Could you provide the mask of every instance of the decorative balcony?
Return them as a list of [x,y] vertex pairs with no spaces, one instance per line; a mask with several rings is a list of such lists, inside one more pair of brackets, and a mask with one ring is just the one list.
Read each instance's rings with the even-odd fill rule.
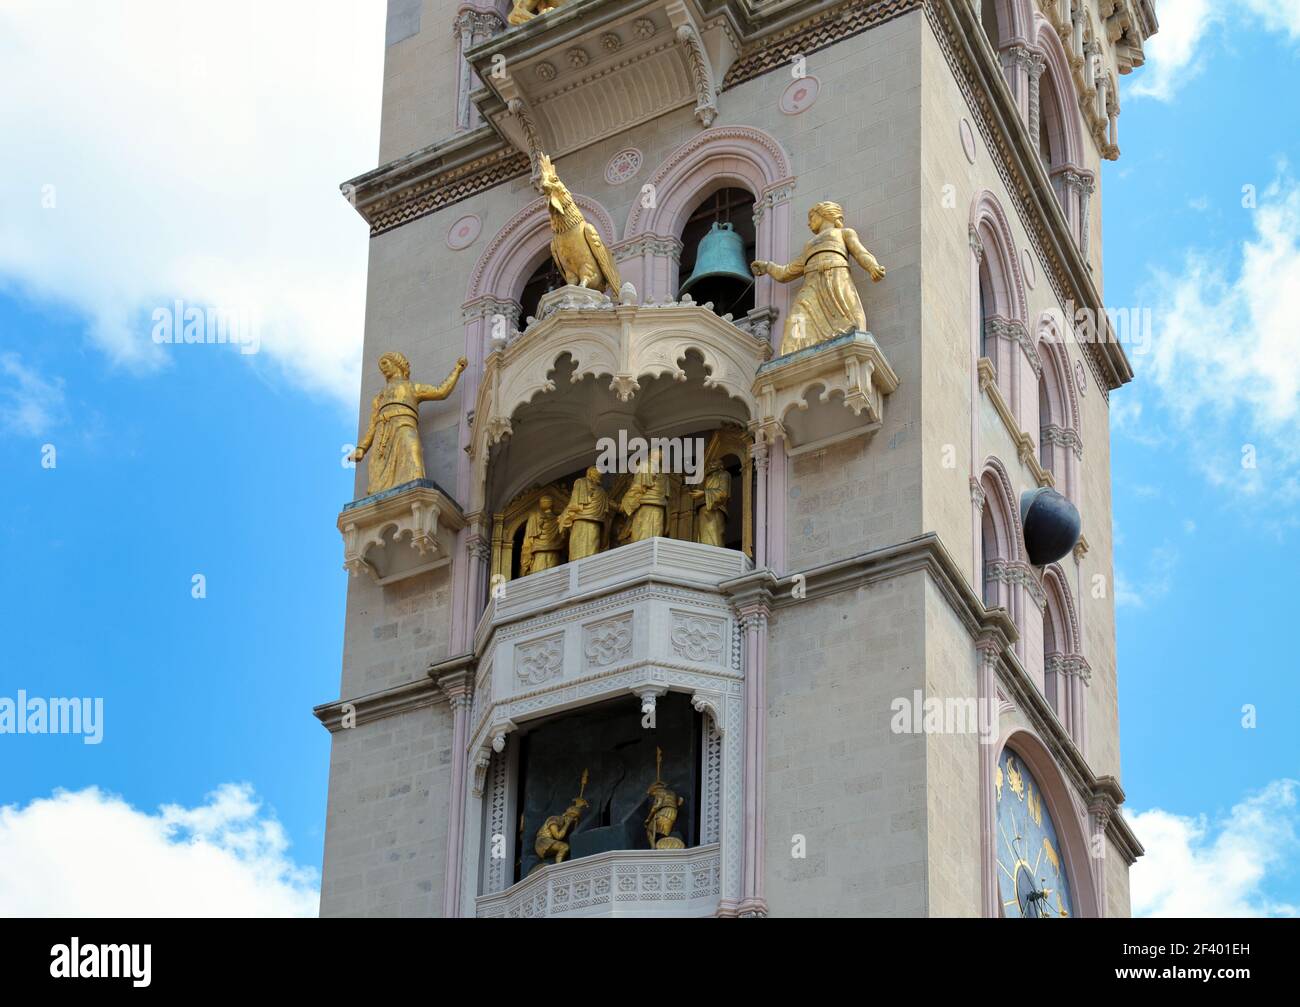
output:
[[388,584],[435,569],[449,562],[450,546],[445,534],[463,528],[465,520],[458,505],[433,480],[421,479],[346,504],[336,522],[344,541],[344,566],[353,576],[364,570],[379,584]]
[[716,915],[720,899],[721,851],[717,843],[691,849],[646,851],[615,851],[545,867],[502,892],[477,898],[476,913],[479,917],[534,918],[649,917],[704,917]]
[[898,387],[899,380],[873,336],[865,332],[851,332],[809,348],[782,356],[759,366],[752,389],[758,406],[757,427],[767,441],[785,439],[788,453],[796,455],[848,437],[872,433],[883,424],[884,398]]
[[[528,434],[515,432],[516,416],[528,409],[545,409],[549,423],[564,413],[574,419],[595,416],[607,421],[611,431],[629,425],[636,398],[647,379],[665,378],[691,394],[659,402],[654,412],[658,430],[686,423],[699,413],[700,425],[726,410],[744,428],[755,414],[753,380],[756,370],[772,354],[769,342],[690,301],[663,304],[616,303],[606,296],[576,287],[563,287],[544,298],[537,320],[512,340],[498,342],[485,361],[475,403],[469,452],[476,469],[473,485],[478,495],[466,503],[467,513],[485,509],[489,455],[507,438],[515,439],[515,457],[550,458],[561,441],[578,445],[574,465],[588,463],[590,438],[577,428],[547,428],[535,417]],[[516,464],[511,496],[542,475],[527,464]],[[560,383],[569,385],[566,392],[547,402]],[[559,367],[560,358],[568,356],[570,364]]]
[[[470,762],[466,847],[478,853],[467,858],[463,903],[465,914],[485,916],[712,915],[739,898],[741,860],[745,658],[740,620],[722,585],[752,570],[752,563],[741,551],[654,537],[506,583],[490,604],[475,635],[476,672],[468,727]],[[685,788],[691,821],[682,834],[696,844],[680,850],[612,848],[582,855],[585,838],[576,839],[571,859],[532,870],[532,831],[518,849],[518,820],[526,805],[531,808],[530,829],[536,829],[537,806],[523,787],[520,767],[527,750],[532,780],[548,765],[537,744],[540,737],[565,738],[563,724],[601,716],[632,717],[635,735],[648,725],[636,721],[657,712],[657,739],[671,755],[699,752],[696,782]],[[593,756],[591,788],[598,794],[611,792],[608,764]],[[691,717],[696,717],[701,733],[687,746]],[[646,782],[638,782],[619,793],[640,794]],[[511,885],[515,863],[525,875]],[[642,770],[654,773],[653,752]]]
[[707,28],[697,0],[645,0],[639,3],[612,3],[607,0],[568,0],[557,7],[470,49],[465,55],[486,87],[472,96],[482,116],[519,149],[534,156],[539,149],[557,157],[691,103],[698,119],[707,128],[717,115],[717,92],[736,53],[733,34],[718,17]]

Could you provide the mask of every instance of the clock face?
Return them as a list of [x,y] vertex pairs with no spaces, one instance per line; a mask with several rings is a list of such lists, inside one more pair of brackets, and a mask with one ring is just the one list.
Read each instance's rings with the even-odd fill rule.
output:
[[1073,915],[1071,892],[1056,829],[1044,802],[1038,783],[1016,753],[1009,748],[1003,748],[994,775],[997,829],[997,870],[1003,915],[1007,917],[1036,918],[1067,918]]

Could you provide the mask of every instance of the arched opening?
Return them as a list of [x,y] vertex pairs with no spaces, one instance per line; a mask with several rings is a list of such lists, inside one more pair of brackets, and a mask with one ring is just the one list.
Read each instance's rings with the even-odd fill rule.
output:
[[536,317],[541,299],[544,295],[565,285],[565,279],[549,252],[541,263],[525,282],[520,298],[521,309],[520,316],[521,329],[530,317]]
[[[755,196],[746,189],[727,186],[716,191],[700,202],[687,218],[680,235],[682,250],[679,269],[679,285],[685,285],[695,272],[702,243],[709,241],[713,253],[702,268],[711,270],[719,266],[745,271],[734,276],[716,275],[703,278],[691,285],[690,296],[698,303],[713,302],[715,314],[742,317],[755,306],[754,283],[747,264],[756,258],[756,229],[754,221]],[[739,237],[739,242],[709,237],[716,225],[723,225]],[[733,262],[720,256],[719,252],[738,244],[742,257]]]
[[1043,650],[1044,684],[1044,695],[1054,711],[1064,720],[1061,702],[1063,692],[1061,680],[1061,660],[1063,653],[1059,637],[1058,624],[1060,620],[1059,605],[1049,592],[1044,614]]
[[984,0],[981,6],[981,21],[986,37],[995,51],[1000,48],[1003,37],[1003,33],[999,22],[998,5],[996,0]]
[[990,324],[995,315],[998,301],[993,286],[987,255],[981,261],[979,269],[979,305],[980,327],[979,334],[980,356],[988,359],[993,363],[995,372],[998,366],[997,340],[990,332]]
[[997,607],[1002,604],[999,594],[999,586],[990,573],[992,560],[998,558],[998,551],[997,535],[990,509],[986,501],[981,520],[981,595],[985,605],[990,608]]

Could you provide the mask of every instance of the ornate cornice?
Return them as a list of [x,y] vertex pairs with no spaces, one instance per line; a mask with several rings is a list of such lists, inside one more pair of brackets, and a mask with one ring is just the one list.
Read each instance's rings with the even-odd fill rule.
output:
[[1097,320],[1098,332],[1080,340],[1087,361],[1103,393],[1133,379],[1132,369],[1107,317],[1101,295],[1060,205],[1037,150],[1037,138],[1031,138],[997,59],[983,39],[983,30],[967,0],[927,0],[923,7],[934,35],[973,114],[978,127],[1026,231],[1035,255],[1046,266],[1045,272],[1059,302],[1089,309]]

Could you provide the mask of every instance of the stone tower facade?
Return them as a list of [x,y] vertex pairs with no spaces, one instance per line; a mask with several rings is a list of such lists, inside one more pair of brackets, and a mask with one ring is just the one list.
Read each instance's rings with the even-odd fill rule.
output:
[[[1142,850],[1121,815],[1108,402],[1133,375],[1102,304],[1101,162],[1119,157],[1117,78],[1137,67],[1156,22],[1151,0],[571,0],[549,10],[483,0],[389,0],[379,167],[343,185],[371,232],[361,423],[384,378],[375,364],[386,350],[405,353],[415,381],[439,383],[462,356],[468,365],[450,396],[419,408],[425,478],[371,495],[364,460],[339,523],[350,580],[340,697],[314,711],[333,735],[321,915],[467,916],[744,915],[1127,915],[1129,866]],[[638,540],[614,513],[631,477],[616,468],[603,476],[613,515],[598,553],[525,570],[543,495],[560,511],[601,445],[624,437],[699,439],[729,475],[725,543],[707,543],[690,480],[676,473],[663,534]],[[868,325],[785,355],[781,340],[800,284],[764,275],[723,304],[680,295],[713,223],[734,227],[748,258],[790,264],[805,247],[809,209],[830,199],[887,272],[879,283],[851,264]],[[618,266],[622,296],[568,287],[551,262],[552,219],[534,184],[544,152]],[[642,823],[656,773],[680,797],[672,843],[656,848]],[[1039,528],[1044,503],[1080,523],[1067,540]],[[554,815],[569,855],[537,837]]]

